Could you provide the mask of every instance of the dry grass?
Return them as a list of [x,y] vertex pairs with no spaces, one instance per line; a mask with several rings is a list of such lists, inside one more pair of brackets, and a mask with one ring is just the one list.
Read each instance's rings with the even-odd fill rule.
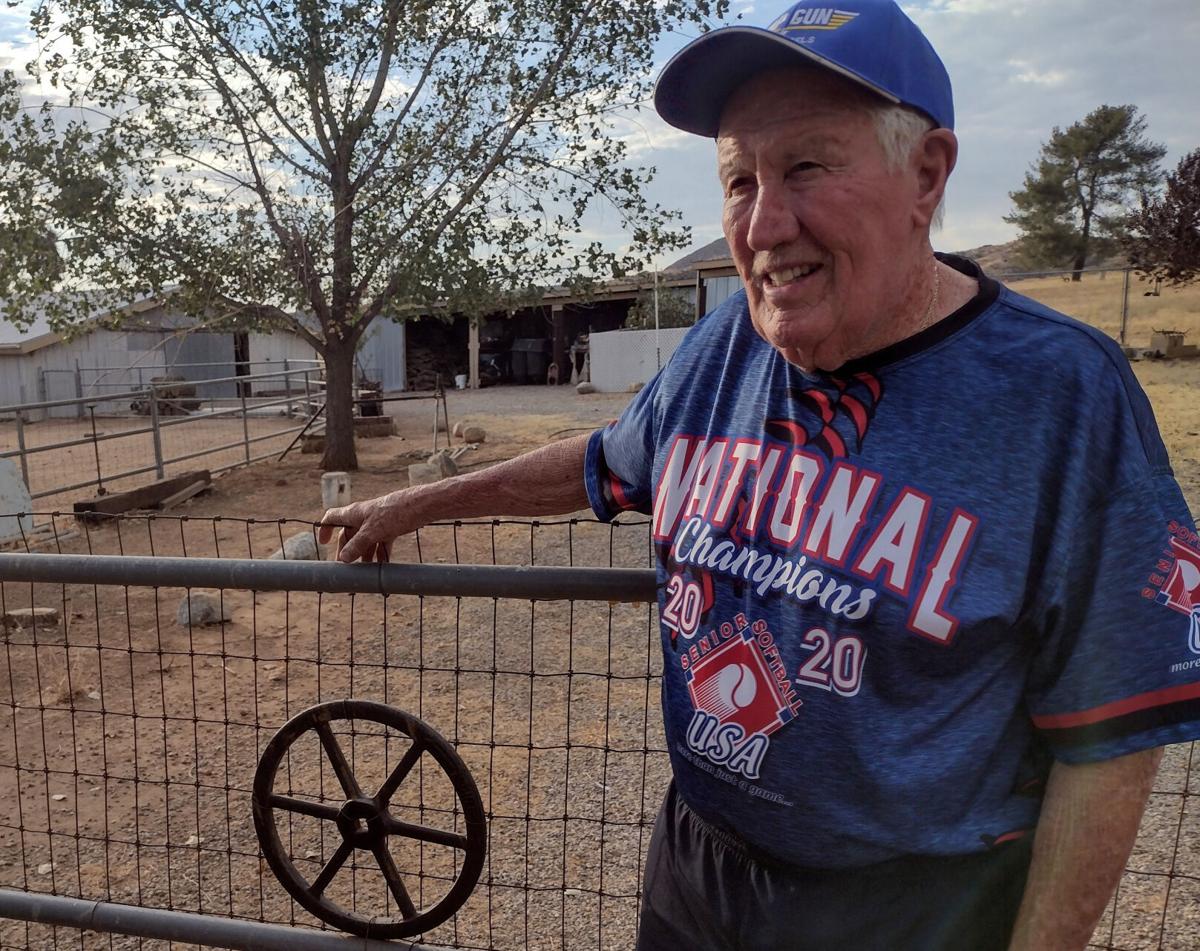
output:
[[[1102,274],[1085,274],[1081,282],[1075,283],[1055,277],[1018,281],[1008,284],[1011,288],[1053,308],[1092,325],[1116,338],[1120,328],[1123,282],[1120,270]],[[1160,329],[1181,330],[1188,334],[1187,343],[1200,343],[1200,284],[1179,288],[1162,287],[1160,296],[1144,296],[1153,286],[1131,275],[1129,294],[1129,316],[1126,341],[1129,346],[1149,347],[1151,331]]]

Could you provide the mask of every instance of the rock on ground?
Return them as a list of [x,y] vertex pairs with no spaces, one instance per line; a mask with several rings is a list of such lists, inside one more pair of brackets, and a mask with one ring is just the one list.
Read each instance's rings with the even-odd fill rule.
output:
[[483,443],[486,439],[487,435],[485,430],[481,427],[477,426],[465,426],[463,430],[462,437],[466,443]]
[[276,551],[269,556],[271,560],[322,560],[322,552],[312,531],[302,531],[291,536],[285,540],[282,548]]
[[428,463],[416,463],[408,466],[409,485],[417,485],[430,484],[440,481],[443,477],[440,466]]
[[584,395],[592,394],[596,392],[596,386],[592,383],[587,381],[583,381],[577,384],[576,389],[577,394]]
[[193,626],[217,624],[231,619],[228,608],[224,606],[220,597],[214,593],[196,591],[183,598],[178,605],[176,619],[180,626]]
[[447,450],[442,450],[431,455],[427,460],[427,464],[437,467],[442,477],[447,478],[458,474],[458,468],[456,463]]
[[8,627],[35,628],[40,627],[57,627],[61,621],[58,609],[49,607],[32,607],[11,609],[3,613],[3,626]]

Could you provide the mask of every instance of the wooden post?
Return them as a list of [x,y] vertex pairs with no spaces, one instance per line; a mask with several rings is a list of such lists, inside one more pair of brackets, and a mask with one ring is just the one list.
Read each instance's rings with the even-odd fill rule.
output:
[[145,394],[149,402],[152,430],[152,437],[157,479],[161,480],[165,478],[164,464],[160,425],[160,419],[157,387],[153,383]]
[[1122,307],[1119,342],[1123,347],[1126,343],[1126,333],[1128,317],[1129,288],[1130,280],[1130,270],[1128,267],[1124,269]]
[[552,326],[553,330],[552,349],[552,361],[558,368],[558,378],[560,382],[569,382],[570,375],[567,363],[567,347],[564,305],[556,304],[552,306]]
[[471,317],[469,323],[469,387],[477,390],[480,386],[479,364],[480,352],[479,325],[480,317]]

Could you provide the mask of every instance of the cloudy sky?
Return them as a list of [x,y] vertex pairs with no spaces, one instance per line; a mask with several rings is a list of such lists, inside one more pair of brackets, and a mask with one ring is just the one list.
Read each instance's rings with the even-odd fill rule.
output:
[[[960,250],[1011,239],[1016,231],[1001,219],[1010,209],[1009,192],[1020,187],[1024,173],[1055,125],[1067,126],[1102,104],[1136,104],[1148,119],[1149,137],[1167,146],[1169,168],[1200,143],[1200,0],[902,0],[901,6],[921,26],[945,62],[954,86],[960,156],[948,193],[945,228],[934,244],[944,250]],[[643,113],[642,158],[660,169],[654,195],[662,204],[682,210],[698,244],[720,236],[718,192],[715,183],[712,142],[681,134]],[[745,23],[764,26],[789,4],[756,0],[733,4]],[[680,36],[663,43],[663,63],[686,39]]]
[[[1067,126],[1101,104],[1136,104],[1148,119],[1150,137],[1168,146],[1168,168],[1200,143],[1200,0],[903,0],[902,7],[921,25],[945,61],[955,87],[960,159],[948,193],[946,224],[936,243],[941,249],[958,250],[1011,239],[1015,231],[1001,219],[1011,206],[1007,194],[1021,185],[1023,174],[1054,126]],[[638,160],[660,170],[651,195],[663,205],[680,210],[697,246],[719,236],[719,197],[713,169],[713,142],[676,132],[644,109],[624,132]],[[0,66],[22,63],[32,50],[25,15],[0,8]],[[788,5],[760,0],[733,0],[730,20],[764,26]],[[616,246],[625,243],[614,214],[591,221],[594,231]],[[689,37],[665,36],[658,48],[661,66]],[[660,266],[677,255],[665,255]]]

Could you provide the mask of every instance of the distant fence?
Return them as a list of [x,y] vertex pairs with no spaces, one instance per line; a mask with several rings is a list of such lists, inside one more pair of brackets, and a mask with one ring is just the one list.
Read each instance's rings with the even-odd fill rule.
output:
[[[288,388],[298,388],[304,371],[311,371],[313,379],[317,379],[323,366],[322,360],[285,358],[278,360],[252,361],[179,362],[150,365],[138,363],[120,366],[76,366],[72,368],[37,368],[38,404],[45,415],[84,418],[84,401],[95,403],[99,415],[122,414],[128,410],[122,395],[131,391],[144,391],[157,381],[170,379],[188,383],[196,387],[196,396],[207,400],[245,396],[249,397],[271,395]],[[281,370],[284,377],[275,376]]]
[[[225,947],[288,948],[279,926],[294,927],[294,950],[344,947],[286,893],[264,864],[251,820],[254,767],[275,729],[310,704],[353,697],[384,702],[422,717],[454,745],[479,784],[488,827],[488,851],[479,884],[458,914],[420,939],[434,945],[476,949],[630,949],[634,941],[646,845],[669,770],[658,708],[661,664],[650,537],[644,519],[605,525],[582,519],[439,524],[397,542],[396,556],[414,564],[364,566],[259,560],[293,533],[315,530],[304,522],[140,516],[111,519],[57,545],[63,555],[0,554],[0,610],[31,619],[7,630],[0,647],[0,868],[0,950],[86,947],[81,927],[162,940],[107,938],[108,947],[167,947],[165,939]],[[1189,949],[1200,946],[1200,835],[1193,805],[1194,745],[1169,748],[1126,874],[1092,941],[1098,950]],[[311,881],[333,864],[343,837],[318,818],[343,798],[337,774],[316,743],[293,749],[277,779],[293,810],[276,821],[287,853]],[[406,822],[451,840],[465,821],[430,764],[422,762],[397,806]],[[370,853],[343,856],[327,892],[361,915],[396,913],[382,873]],[[429,838],[394,855],[395,866],[418,908],[442,896],[459,865]],[[336,744],[358,777],[385,776],[408,755],[361,725],[336,731]],[[180,601],[200,587],[211,588],[219,620],[209,626],[177,613]],[[55,610],[39,622],[32,608]]]
[[[33,500],[51,499],[60,506],[71,500],[70,494],[93,488],[101,495],[138,476],[164,477],[205,460],[213,474],[279,454],[324,401],[324,386],[317,367],[308,365],[299,368],[186,382],[197,387],[196,398],[172,396],[173,383],[149,383],[145,388],[106,393],[102,396],[0,406],[0,459],[15,459]],[[203,387],[231,384],[241,387],[240,395],[228,397],[202,396]],[[77,420],[36,418],[63,407],[82,417]],[[252,396],[253,389],[282,395]]]

